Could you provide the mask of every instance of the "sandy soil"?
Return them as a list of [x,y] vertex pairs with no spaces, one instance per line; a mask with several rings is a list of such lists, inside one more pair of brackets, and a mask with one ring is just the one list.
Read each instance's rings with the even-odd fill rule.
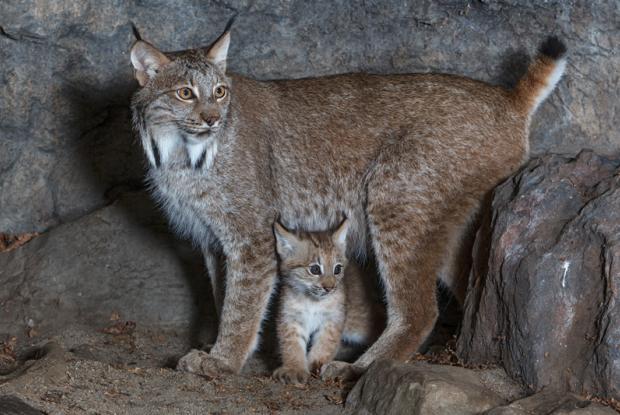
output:
[[39,338],[36,347],[4,348],[4,373],[0,378],[0,396],[6,395],[18,397],[33,407],[49,414],[237,414],[245,413],[272,414],[336,414],[342,412],[346,386],[333,383],[328,384],[313,378],[306,387],[297,387],[281,384],[272,380],[269,376],[277,361],[265,353],[258,353],[248,364],[242,375],[208,379],[190,374],[177,372],[172,368],[178,357],[187,350],[186,336],[173,332],[165,332],[130,326],[125,329],[120,322],[107,328],[106,333],[100,329],[72,328],[55,337]]
[[[326,383],[314,378],[304,387],[284,385],[272,380],[270,376],[279,363],[275,352],[275,328],[271,318],[264,325],[262,349],[249,361],[241,375],[208,379],[174,370],[177,360],[192,348],[205,348],[214,338],[215,328],[212,321],[202,330],[193,333],[145,327],[139,322],[126,321],[117,313],[112,313],[109,319],[92,326],[70,326],[52,333],[45,333],[43,328],[29,327],[16,338],[0,338],[0,414],[7,413],[25,415],[30,412],[9,412],[3,399],[16,397],[46,414],[242,414],[339,414],[343,412],[343,401],[353,384]],[[455,305],[449,302],[440,306],[442,316],[428,342],[428,351],[444,350],[447,342],[452,338],[459,320]],[[433,362],[451,364],[451,355]],[[354,360],[356,354],[348,350],[343,354]]]

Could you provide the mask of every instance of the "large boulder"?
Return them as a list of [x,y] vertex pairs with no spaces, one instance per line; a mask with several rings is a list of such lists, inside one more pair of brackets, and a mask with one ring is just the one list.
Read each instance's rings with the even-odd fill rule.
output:
[[359,71],[386,73],[439,71],[464,75],[496,83],[510,83],[523,66],[522,51],[532,55],[536,46],[550,33],[566,39],[570,51],[567,78],[533,119],[532,148],[535,153],[551,150],[576,151],[585,145],[608,153],[620,148],[619,88],[613,74],[620,67],[618,13],[620,7],[618,1],[574,2],[528,0],[457,2],[378,0],[360,2],[287,0],[242,0],[119,2],[8,0],[0,2],[0,227],[0,232],[20,233],[43,230],[77,218],[109,202],[109,190],[121,186],[133,188],[141,186],[143,162],[141,151],[130,135],[129,98],[135,87],[127,53],[134,39],[131,28],[132,21],[146,38],[167,51],[209,45],[223,29],[230,17],[236,15],[230,57],[230,70],[259,79],[293,78]]
[[410,364],[403,364],[392,361],[380,360],[373,363],[348,395],[346,402],[347,413],[363,415],[370,414],[396,415],[401,414],[415,414],[436,415],[443,414],[460,415],[477,414],[508,403],[523,396],[523,391],[518,384],[511,382],[502,370],[490,370],[478,371],[452,366],[433,365],[419,362]]
[[535,391],[545,387],[620,399],[620,160],[601,157],[591,152],[583,152],[574,158],[552,155],[535,159],[495,190],[492,205],[492,214],[487,217],[478,233],[474,251],[474,261],[462,328],[457,347],[459,355],[468,363],[501,363],[509,374]]
[[133,321],[142,326],[181,330],[191,329],[193,334],[215,335],[215,322],[208,280],[202,266],[202,259],[191,248],[179,243],[169,233],[166,225],[148,197],[142,194],[127,194],[111,205],[96,211],[80,219],[57,227],[39,236],[20,248],[0,254],[0,340],[9,335],[24,336],[28,329],[40,334],[58,333],[72,325],[89,325],[95,328],[104,328],[111,323],[110,317]]
[[381,360],[373,363],[348,394],[345,407],[346,413],[359,415],[374,414],[397,415],[406,414],[441,415],[463,415],[476,414],[499,415],[610,415],[616,413],[613,409],[572,394],[547,390],[528,396],[523,388],[517,383],[511,380],[501,368],[474,369],[452,366],[431,364],[420,362],[405,364],[392,361]]

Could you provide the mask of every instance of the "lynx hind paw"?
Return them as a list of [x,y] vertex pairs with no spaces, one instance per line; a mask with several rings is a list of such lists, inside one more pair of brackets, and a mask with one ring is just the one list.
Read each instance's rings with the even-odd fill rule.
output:
[[363,374],[364,370],[352,364],[346,362],[338,361],[333,361],[326,364],[321,368],[320,374],[322,380],[339,380],[347,382],[356,380]]
[[179,371],[183,371],[211,378],[215,377],[224,373],[231,373],[235,372],[226,363],[215,357],[203,351],[194,349],[189,352],[178,361],[176,369]]
[[308,381],[310,374],[307,370],[301,369],[291,368],[282,366],[277,369],[273,372],[273,378],[283,383],[299,385],[304,384]]

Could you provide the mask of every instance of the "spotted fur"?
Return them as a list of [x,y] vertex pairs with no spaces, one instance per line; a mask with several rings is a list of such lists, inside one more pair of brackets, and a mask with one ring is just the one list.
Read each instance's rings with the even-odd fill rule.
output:
[[[218,338],[210,354],[193,350],[178,362],[181,369],[213,376],[222,370],[239,371],[257,343],[262,320],[276,280],[277,267],[272,226],[277,214],[286,228],[319,231],[337,225],[342,212],[349,218],[348,257],[374,255],[387,299],[387,327],[377,341],[353,365],[362,369],[378,358],[406,359],[417,350],[433,327],[437,314],[435,283],[440,275],[452,286],[464,286],[456,258],[468,242],[463,234],[470,226],[483,198],[493,187],[521,165],[528,153],[528,130],[531,113],[558,82],[562,66],[554,56],[540,54],[515,90],[507,90],[463,77],[437,74],[383,75],[352,74],[297,80],[260,82],[225,72],[225,54],[230,36],[226,33],[208,50],[195,50],[168,55],[139,40],[132,50],[132,61],[141,87],[132,100],[134,123],[150,163],[148,176],[154,194],[178,232],[193,239],[206,252],[208,265],[220,254],[225,258],[225,287]],[[181,85],[192,85],[200,99],[182,108],[172,92]],[[204,143],[210,150],[203,163],[190,161],[187,143]],[[205,107],[218,112],[221,122],[216,128],[206,128],[200,120]],[[225,83],[229,91],[224,101],[213,101],[213,86]]]
[[[349,262],[346,253],[346,235],[349,223],[345,220],[334,232],[291,232],[279,224],[275,225],[277,251],[280,258],[280,274],[282,278],[282,286],[277,323],[278,341],[283,365],[274,371],[274,378],[287,383],[303,383],[313,371],[318,373],[323,366],[333,360],[342,340],[360,345],[369,345],[380,335],[384,322],[384,311],[372,292],[372,275],[366,273],[354,262]],[[313,275],[312,266],[318,267],[321,275]]]

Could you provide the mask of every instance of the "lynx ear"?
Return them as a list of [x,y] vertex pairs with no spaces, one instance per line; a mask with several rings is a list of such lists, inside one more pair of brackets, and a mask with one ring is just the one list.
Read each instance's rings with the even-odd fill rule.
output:
[[346,250],[346,240],[348,232],[349,226],[349,221],[346,217],[333,234],[332,239],[333,243],[340,247],[341,249]]
[[207,53],[207,59],[218,67],[222,72],[226,73],[226,67],[227,55],[230,42],[230,33],[231,32],[227,31],[219,37],[209,49]]
[[130,55],[132,64],[135,70],[135,76],[141,87],[145,85],[149,78],[153,77],[161,68],[170,62],[169,58],[153,46],[146,42],[138,40],[131,49]]
[[276,243],[277,253],[283,258],[288,256],[296,250],[300,241],[298,237],[287,229],[281,224],[277,220],[274,224],[274,232],[276,239]]

